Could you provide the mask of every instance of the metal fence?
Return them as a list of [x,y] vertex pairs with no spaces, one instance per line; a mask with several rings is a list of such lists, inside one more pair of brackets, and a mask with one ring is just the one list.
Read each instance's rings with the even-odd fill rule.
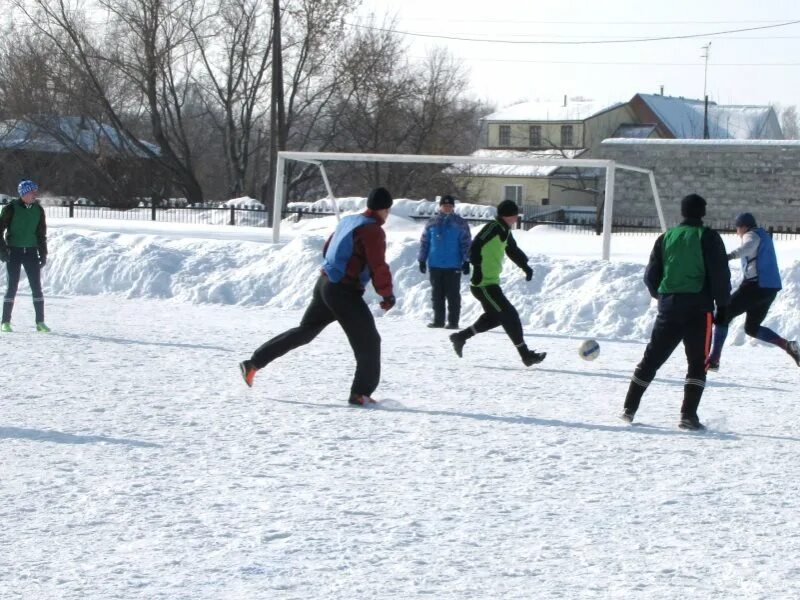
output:
[[[194,207],[149,206],[133,208],[119,208],[73,203],[63,206],[45,206],[49,217],[92,219],[143,220],[161,222],[261,227],[271,227],[271,215],[267,209],[240,207],[216,207],[210,206]],[[590,217],[571,218],[563,213],[552,212],[539,216],[519,216],[518,229],[529,230],[537,226],[545,225],[567,232],[600,235],[603,223],[598,224]],[[647,217],[617,217],[613,219],[612,234],[629,236],[650,235],[661,231],[657,216]],[[764,228],[776,239],[800,239],[800,224],[764,224]],[[331,216],[336,213],[328,211],[284,210],[281,218],[290,218],[295,222],[305,219]],[[706,225],[722,233],[730,233],[736,231],[731,222],[707,221]],[[492,218],[464,217],[470,225],[480,225],[490,222]],[[411,216],[416,221],[427,221],[431,215]],[[677,223],[667,223],[671,226]]]

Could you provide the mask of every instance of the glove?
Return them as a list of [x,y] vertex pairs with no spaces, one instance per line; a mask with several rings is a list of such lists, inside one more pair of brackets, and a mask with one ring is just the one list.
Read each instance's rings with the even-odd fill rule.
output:
[[477,286],[481,283],[482,279],[482,270],[480,265],[473,266],[471,279],[470,281],[472,286]]
[[728,306],[717,306],[716,313],[713,322],[717,325],[726,325],[728,321]]
[[531,281],[533,275],[533,271],[530,267],[526,265],[524,269],[525,275],[525,280],[527,281]]
[[729,260],[733,260],[734,258],[734,254],[732,253],[728,253],[726,256],[727,259]]
[[9,258],[8,251],[4,249],[0,251],[0,262],[4,263],[8,261]]
[[465,261],[462,266],[461,272],[465,275],[469,275],[470,273],[470,263],[467,261]]
[[419,269],[421,273],[425,274],[427,270],[427,266],[425,261],[419,261]]
[[46,255],[43,255],[39,257],[39,265],[40,267],[44,267],[46,265],[47,259]]
[[388,296],[384,296],[382,301],[379,305],[382,310],[387,311],[393,307],[396,303],[396,299],[394,295],[390,295]]

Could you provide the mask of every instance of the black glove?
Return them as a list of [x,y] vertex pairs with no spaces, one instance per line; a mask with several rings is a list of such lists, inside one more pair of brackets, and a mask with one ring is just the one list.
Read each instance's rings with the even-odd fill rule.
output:
[[46,264],[47,260],[47,256],[45,255],[40,255],[39,260],[39,265],[40,267],[44,267]]
[[470,263],[467,261],[465,261],[462,266],[461,272],[465,275],[469,275],[470,273]]
[[734,258],[734,257],[733,253],[728,253],[726,256],[728,260],[733,260]]
[[427,270],[427,266],[425,261],[419,261],[419,269],[421,273],[425,274]]
[[531,281],[533,275],[533,271],[530,267],[526,265],[524,269],[526,282],[527,281]]
[[717,325],[727,325],[728,321],[728,306],[717,306],[716,313],[713,322]]
[[471,284],[474,286],[478,286],[482,280],[482,270],[480,265],[474,265],[472,271]]
[[0,262],[4,263],[8,261],[9,257],[8,251],[4,249],[0,250]]
[[387,311],[393,307],[396,303],[396,299],[394,295],[390,295],[388,296],[384,296],[382,302],[380,302],[380,308]]

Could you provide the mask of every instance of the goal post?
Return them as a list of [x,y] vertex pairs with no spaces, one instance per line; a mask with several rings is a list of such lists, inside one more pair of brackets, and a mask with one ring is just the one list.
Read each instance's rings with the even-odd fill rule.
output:
[[338,208],[335,196],[328,180],[324,165],[328,161],[353,162],[422,163],[450,165],[483,165],[488,164],[499,165],[542,166],[577,168],[596,168],[605,170],[605,192],[604,197],[602,259],[606,260],[610,259],[611,228],[612,228],[616,170],[621,169],[648,175],[662,231],[666,227],[661,204],[652,170],[626,165],[609,159],[492,157],[433,155],[352,153],[280,151],[277,157],[275,189],[273,209],[273,243],[280,242],[280,228],[286,188],[286,162],[290,160],[318,165],[328,194],[334,206],[334,212],[338,215]]

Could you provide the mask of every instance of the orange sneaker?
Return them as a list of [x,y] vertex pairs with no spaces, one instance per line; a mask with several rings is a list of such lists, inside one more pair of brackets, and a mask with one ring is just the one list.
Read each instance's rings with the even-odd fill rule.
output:
[[348,401],[350,405],[364,406],[370,404],[377,404],[377,401],[376,401],[370,397],[365,395],[351,394]]
[[248,359],[240,363],[239,364],[240,371],[244,381],[248,387],[252,387],[254,378],[257,370]]

